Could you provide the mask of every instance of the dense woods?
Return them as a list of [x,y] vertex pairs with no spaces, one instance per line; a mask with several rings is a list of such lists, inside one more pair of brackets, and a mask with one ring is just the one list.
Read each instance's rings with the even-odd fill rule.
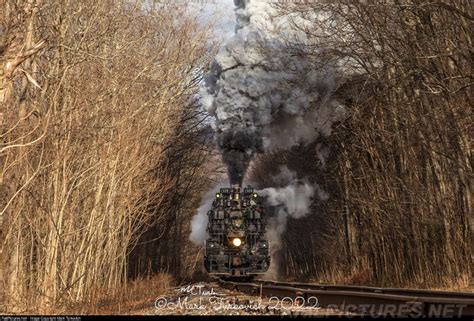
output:
[[340,1],[336,4],[302,4],[279,6],[283,12],[319,13],[325,18],[315,24],[326,32],[322,35],[314,30],[303,29],[319,44],[316,48],[295,48],[288,41],[288,48],[304,55],[311,55],[319,61],[336,61],[347,70],[357,71],[356,75],[350,78],[334,93],[347,107],[349,115],[346,120],[334,126],[331,137],[322,136],[316,143],[286,152],[262,156],[254,166],[253,177],[263,188],[273,183],[268,177],[268,168],[278,168],[277,164],[286,164],[301,177],[309,177],[330,195],[327,201],[315,200],[312,214],[305,218],[291,221],[284,237],[285,247],[279,254],[284,275],[342,282],[366,283],[391,286],[467,286],[472,278],[472,123],[472,1],[455,1],[440,3],[407,1],[402,4],[388,3],[376,5]]
[[[207,30],[179,6],[153,7],[140,1],[2,1],[1,58],[1,135],[0,148],[1,217],[1,305],[19,308],[44,309],[57,303],[87,299],[100,288],[110,293],[126,282],[128,274],[137,274],[138,263],[129,263],[128,255],[149,225],[180,229],[178,217],[195,204],[193,191],[204,174],[201,170],[208,134],[201,135],[204,115],[196,111],[196,91],[200,76],[199,70],[208,65],[211,49]],[[177,242],[168,249],[168,258],[175,257]],[[174,233],[175,239],[182,234]]]
[[[126,286],[133,279],[164,271],[179,279],[191,279],[202,272],[201,249],[189,243],[190,222],[204,194],[216,184],[215,178],[221,171],[206,114],[199,108],[198,89],[203,74],[216,52],[207,28],[181,6],[144,1],[0,0],[0,311],[45,311],[58,305],[95,299],[98,289],[110,294]],[[314,22],[314,29],[303,28],[316,47],[287,44],[289,53],[337,63],[350,73],[333,94],[347,107],[347,119],[334,125],[330,136],[321,135],[316,142],[286,151],[259,155],[251,167],[249,178],[261,188],[275,185],[271,178],[283,164],[320,187],[330,197],[323,199],[315,196],[309,216],[290,220],[273,265],[277,263],[281,278],[386,286],[467,287],[472,280],[473,231],[472,184],[472,26],[474,7],[472,1],[391,1],[378,5],[342,0],[332,4],[321,2],[283,2],[278,6],[282,13],[322,13],[325,18]]]

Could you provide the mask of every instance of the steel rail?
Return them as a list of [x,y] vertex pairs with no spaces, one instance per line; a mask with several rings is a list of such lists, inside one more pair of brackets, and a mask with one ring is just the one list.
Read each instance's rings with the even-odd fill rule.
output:
[[420,289],[387,288],[362,286],[342,285],[332,285],[318,284],[294,282],[284,282],[265,280],[255,280],[255,282],[271,285],[281,286],[288,286],[300,288],[320,290],[345,291],[366,292],[389,294],[408,296],[433,297],[437,298],[441,297],[467,299],[474,299],[474,293],[466,292],[460,292],[444,291]]
[[406,289],[377,288],[352,286],[334,286],[300,283],[290,283],[260,280],[251,283],[235,282],[223,280],[219,280],[220,286],[253,295],[258,295],[267,297],[288,298],[294,300],[299,297],[304,302],[311,297],[316,297],[321,308],[332,308],[346,312],[375,316],[419,316],[442,317],[463,316],[467,315],[474,316],[474,294],[465,292],[459,293],[455,292]]

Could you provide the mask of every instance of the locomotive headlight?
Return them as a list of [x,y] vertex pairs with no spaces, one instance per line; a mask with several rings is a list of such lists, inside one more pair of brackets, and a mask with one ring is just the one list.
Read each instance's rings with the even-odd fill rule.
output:
[[240,238],[235,238],[232,240],[232,244],[237,247],[238,247],[240,246],[242,242]]
[[216,198],[219,199],[221,198],[221,194],[220,193],[216,193]]
[[252,197],[253,195],[253,198],[257,198],[258,196],[258,194],[257,193],[253,193]]

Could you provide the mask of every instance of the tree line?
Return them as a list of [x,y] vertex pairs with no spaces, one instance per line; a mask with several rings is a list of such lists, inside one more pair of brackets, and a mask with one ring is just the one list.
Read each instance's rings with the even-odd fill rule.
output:
[[[136,257],[144,240],[156,246],[162,240],[163,233],[171,233],[166,255],[174,260],[184,223],[179,217],[195,206],[201,186],[207,180],[202,167],[209,149],[204,114],[197,109],[196,94],[203,68],[209,64],[215,46],[209,41],[209,28],[204,26],[182,6],[159,6],[153,2],[112,0],[102,1],[17,0],[1,1],[0,58],[0,254],[0,310],[40,312],[63,303],[90,300],[99,289],[111,293],[123,286],[131,276],[143,275],[148,263],[146,256]],[[150,240],[144,236],[154,228],[160,230]]]
[[[472,35],[473,5],[471,1],[446,1],[442,2],[418,1],[390,1],[377,4],[347,1],[317,2],[276,5],[284,13],[297,13],[311,17],[312,13],[324,18],[314,23],[314,29],[299,26],[317,46],[296,49],[289,40],[288,48],[319,61],[333,61],[356,73],[340,85],[334,94],[348,109],[347,119],[334,125],[332,136],[321,136],[314,144],[293,148],[290,152],[262,155],[254,165],[253,178],[263,187],[271,185],[266,168],[275,168],[285,163],[301,177],[308,177],[329,193],[329,200],[323,202],[316,199],[313,204],[312,214],[299,220],[291,220],[283,240],[285,245],[279,254],[283,263],[280,273],[284,276],[324,281],[393,286],[434,286],[467,287],[472,280],[473,223],[472,194]],[[321,149],[326,149],[328,156],[322,165]]]

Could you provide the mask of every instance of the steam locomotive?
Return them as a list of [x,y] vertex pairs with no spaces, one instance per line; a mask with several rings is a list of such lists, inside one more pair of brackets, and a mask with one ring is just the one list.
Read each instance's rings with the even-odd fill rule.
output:
[[216,194],[211,208],[208,212],[208,224],[207,228],[208,236],[205,247],[204,265],[209,274],[224,277],[241,278],[251,278],[259,274],[264,274],[268,269],[270,264],[269,245],[266,235],[265,220],[265,213],[260,196],[250,186],[242,189],[239,185],[234,185],[230,188],[222,188]]

